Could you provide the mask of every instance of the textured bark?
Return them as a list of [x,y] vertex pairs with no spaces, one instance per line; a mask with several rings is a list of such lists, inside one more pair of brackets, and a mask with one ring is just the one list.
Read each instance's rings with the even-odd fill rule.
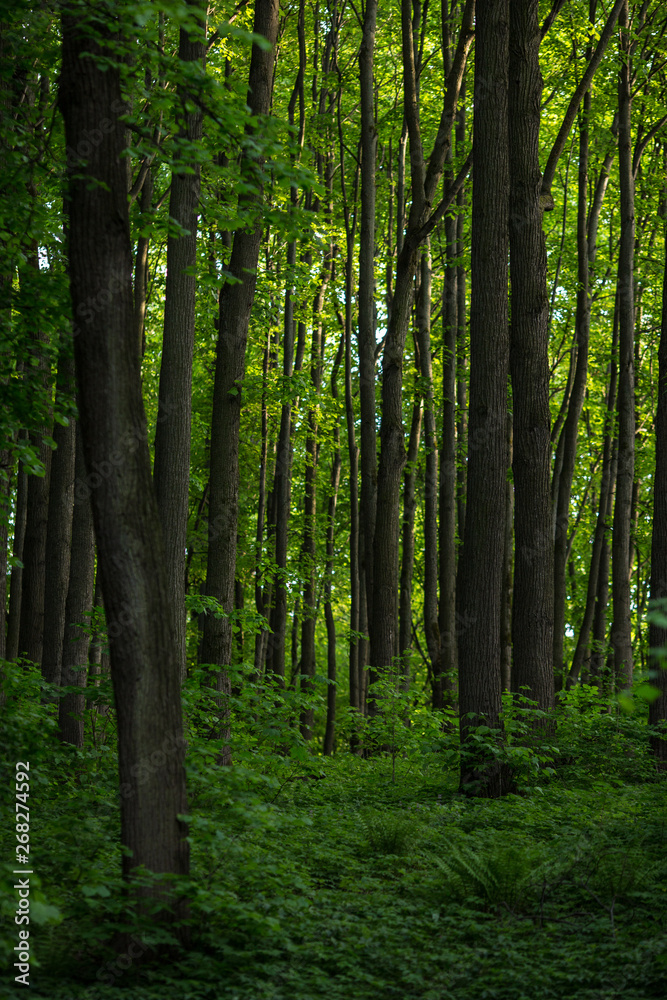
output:
[[[324,584],[323,593],[327,638],[327,709],[323,753],[328,756],[334,752],[335,744],[336,703],[337,688],[336,629],[331,600],[335,549],[335,518],[342,463],[339,426],[335,424],[333,434],[333,454],[329,486],[329,495],[327,513],[326,559],[324,570]],[[345,332],[343,332],[331,375],[331,393],[334,400],[338,400],[337,376],[343,357],[345,345]]]
[[374,541],[377,510],[376,371],[375,308],[375,278],[374,274],[377,130],[375,120],[375,85],[373,77],[377,0],[368,0],[365,10],[362,40],[359,53],[361,134],[361,197],[359,253],[358,332],[360,420],[360,460],[361,482],[360,513],[360,574],[368,612],[373,606],[374,582]]
[[[57,447],[52,457],[49,493],[49,507],[45,559],[46,574],[43,654],[42,659],[42,674],[47,682],[59,685],[66,616],[66,602],[70,572],[70,556],[74,497],[76,421],[71,415],[67,427],[57,422],[54,428],[54,437]],[[61,356],[57,384],[61,404],[73,396],[75,375],[73,359]],[[63,349],[71,351],[71,343]]]
[[633,659],[631,621],[630,562],[631,519],[635,456],[634,293],[633,275],[635,232],[634,205],[634,180],[632,168],[631,101],[630,36],[628,25],[628,7],[627,2],[620,17],[620,70],[618,90],[619,124],[619,164],[621,237],[619,251],[617,284],[619,300],[619,373],[617,406],[618,414],[618,459],[612,542],[612,593],[613,611],[612,642],[614,653],[615,681],[617,689],[630,688],[633,676]]
[[[291,467],[292,403],[288,399],[282,403],[280,425],[277,443],[273,485],[270,504],[270,527],[275,540],[275,558],[276,572],[272,587],[272,598],[266,667],[268,673],[272,674],[282,687],[285,682],[286,640],[287,620],[287,591],[285,578],[286,574],[291,486]],[[283,378],[286,385],[294,372],[294,338],[293,293],[294,269],[296,265],[296,244],[292,241],[288,247],[287,259],[288,285],[286,290],[283,323]]]
[[569,511],[571,492],[576,458],[579,422],[583,406],[588,370],[588,354],[590,327],[589,264],[587,229],[587,207],[589,143],[588,122],[591,100],[589,92],[585,97],[580,133],[579,150],[577,227],[577,292],[575,322],[576,362],[567,412],[558,444],[554,477],[555,511],[555,535],[553,565],[554,584],[553,666],[558,687],[564,683],[564,667],[563,655],[565,627],[566,575]]
[[[317,597],[316,593],[317,505],[316,482],[319,446],[318,442],[319,426],[316,406],[311,404],[307,416],[306,458],[304,508],[304,529],[302,550],[303,566],[306,581],[303,594],[303,614],[301,632],[301,691],[312,690],[312,683],[316,670],[315,641],[316,609]],[[324,342],[322,313],[332,260],[330,249],[313,306],[313,322],[310,365],[310,376],[315,400],[320,396]],[[314,720],[314,709],[305,709],[302,715],[301,732],[305,739],[311,739]]]
[[[124,111],[117,68],[99,64],[100,46],[77,6],[75,12],[62,11],[63,53],[59,101],[65,124],[65,141],[78,158],[86,148],[86,160],[68,163],[70,220],[69,249],[70,284],[73,312],[78,325],[75,354],[80,419],[111,646],[111,666],[117,718],[121,809],[121,844],[129,850],[123,856],[123,872],[128,878],[138,865],[154,873],[188,874],[189,860],[186,826],[177,817],[187,811],[179,676],[161,533],[151,474],[145,414],[142,401],[132,295],[132,265],[125,166],[126,130],[118,116]],[[98,15],[94,28],[104,42],[112,39],[114,27]],[[169,899],[163,917],[169,920],[184,915],[184,904]],[[85,139],[95,130],[98,145]],[[148,891],[137,887],[140,897]]]
[[[188,146],[201,140],[203,115],[198,105],[194,110],[184,113],[180,122],[179,138],[186,144],[184,162],[177,161],[172,169],[169,216],[186,234],[170,233],[168,237],[163,337],[159,389],[159,406],[155,438],[154,483],[165,545],[171,606],[174,610],[181,679],[186,677],[185,557],[189,504],[192,369],[195,333],[195,321],[197,234],[200,182],[200,166],[194,162]],[[201,28],[194,36],[191,29],[180,28],[179,60],[188,76],[188,83],[177,87],[177,99],[185,103],[193,86],[192,75],[202,68],[205,45],[204,10],[199,0],[188,0],[189,12],[200,22]]]
[[[658,361],[658,392],[655,428],[656,454],[651,556],[651,602],[667,600],[667,221],[664,226],[665,263],[663,281],[662,314]],[[651,664],[652,670],[651,682],[661,694],[649,705],[649,725],[656,726],[667,721],[667,670],[663,659],[655,658]],[[658,767],[662,772],[667,771],[667,738],[651,735],[651,745]],[[656,649],[667,646],[667,630],[652,622],[649,627],[649,648]],[[659,608],[664,616],[666,610],[664,606]]]
[[617,372],[616,353],[618,345],[618,308],[614,314],[613,334],[610,369],[610,377],[606,403],[603,449],[602,471],[596,525],[589,569],[585,609],[568,678],[568,687],[572,687],[578,680],[587,657],[590,637],[596,610],[603,551],[609,526],[609,517],[611,512],[612,482],[612,461],[614,422],[617,382]]
[[[29,475],[27,485],[27,502],[26,523],[22,558],[23,564],[18,645],[18,654],[36,663],[41,663],[43,646],[44,608],[44,598],[46,567],[46,543],[49,503],[49,482],[52,451],[43,437],[51,432],[51,427],[44,426],[28,435],[45,470],[44,476]],[[50,367],[46,352],[45,335],[38,330],[33,333],[33,344],[31,349],[38,377],[46,395],[50,382]],[[36,246],[28,259],[28,266],[21,278],[21,299],[34,294],[30,271],[37,272],[39,268]]]
[[[256,195],[247,195],[240,199],[240,209],[257,212],[251,228],[236,230],[228,270],[238,281],[223,286],[220,297],[219,325],[212,418],[209,517],[209,545],[207,566],[206,593],[220,601],[225,617],[205,616],[201,661],[218,667],[216,684],[222,700],[221,735],[228,733],[228,712],[226,700],[230,692],[228,675],[224,668],[231,663],[232,643],[232,622],[230,616],[233,609],[238,515],[239,468],[239,428],[249,320],[255,293],[256,275],[262,231],[261,206],[261,180],[254,173],[261,168],[261,162],[250,162],[251,153],[246,150],[241,166],[260,187]],[[264,36],[272,47],[267,51],[253,44],[249,74],[248,104],[253,115],[267,115],[270,108],[273,77],[273,47],[276,41],[278,24],[278,0],[258,0],[255,6],[254,32]],[[223,751],[223,763],[230,762],[229,751]]]
[[406,465],[404,473],[402,527],[402,553],[400,579],[400,590],[398,614],[399,623],[398,642],[398,654],[401,659],[400,668],[405,689],[409,688],[410,672],[409,652],[412,646],[412,580],[414,568],[415,540],[414,530],[416,502],[417,465],[422,425],[423,409],[421,398],[417,398],[413,404]]
[[513,453],[515,554],[512,611],[513,660],[511,678],[512,691],[526,693],[544,712],[554,706],[554,681],[552,663],[553,627],[553,558],[550,485],[551,461],[549,390],[549,342],[546,250],[540,203],[541,176],[539,158],[540,111],[542,84],[539,62],[540,31],[537,0],[510,0],[510,28],[508,108],[509,122],[511,321],[510,364],[513,404]]
[[[483,721],[492,728],[498,727],[501,704],[500,649],[500,617],[503,561],[503,532],[498,527],[504,524],[508,454],[506,430],[509,347],[508,320],[508,196],[509,184],[507,116],[508,58],[508,0],[479,0],[477,7],[475,68],[472,215],[469,420],[466,525],[457,578],[457,600],[459,635],[459,692],[461,741],[466,746],[471,727]],[[502,771],[487,760],[467,758],[461,768],[461,789],[486,796],[499,796],[503,790]]]
[[456,642],[456,516],[457,499],[456,382],[459,296],[458,291],[458,270],[453,261],[458,249],[458,220],[448,216],[444,223],[447,242],[447,265],[445,269],[443,292],[443,369],[439,512],[439,562],[438,651],[433,680],[432,704],[435,709],[444,708],[444,695],[446,687],[452,688],[455,684],[457,665]]
[[[88,657],[90,642],[90,617],[94,593],[95,567],[95,541],[90,498],[84,493],[74,506],[71,530],[71,558],[66,596],[65,625],[62,638],[61,673],[60,683],[62,687],[70,686],[84,688],[87,682]],[[62,696],[59,705],[59,737],[62,742],[81,748],[84,744],[84,713],[86,705],[84,694],[79,692]],[[76,480],[83,481],[86,474],[82,437],[79,429],[76,435]]]

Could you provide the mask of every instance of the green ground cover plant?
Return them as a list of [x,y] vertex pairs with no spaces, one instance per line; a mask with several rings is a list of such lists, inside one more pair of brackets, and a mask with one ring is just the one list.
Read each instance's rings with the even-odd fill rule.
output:
[[[255,713],[238,735],[234,767],[221,769],[216,762],[219,745],[205,737],[209,711],[195,680],[188,682],[191,877],[177,886],[190,902],[190,947],[183,949],[145,913],[128,911],[119,875],[119,812],[112,724],[85,752],[61,748],[53,734],[50,705],[39,702],[40,680],[31,667],[8,666],[5,684],[22,686],[7,703],[2,735],[4,758],[31,754],[34,946],[31,994],[43,1000],[165,1000],[339,1000],[479,1000],[659,1000],[667,991],[667,787],[652,765],[641,699],[635,699],[632,714],[601,702],[594,689],[567,697],[541,736],[521,729],[522,703],[506,705],[510,738],[500,749],[518,770],[517,792],[498,800],[469,799],[457,793],[457,734],[449,727],[420,726],[419,706],[388,749],[363,758],[342,748],[330,759],[305,749],[286,712]],[[3,962],[13,962],[12,864],[2,867]],[[479,738],[498,743],[496,733],[483,731]],[[266,736],[269,714],[276,730]]]

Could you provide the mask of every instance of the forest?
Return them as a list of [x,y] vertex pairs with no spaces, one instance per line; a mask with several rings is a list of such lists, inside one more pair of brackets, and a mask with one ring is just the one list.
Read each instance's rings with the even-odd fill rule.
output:
[[667,989],[667,8],[657,0],[241,0],[0,0],[0,745],[7,770],[0,837],[0,999],[89,1000],[664,1000]]

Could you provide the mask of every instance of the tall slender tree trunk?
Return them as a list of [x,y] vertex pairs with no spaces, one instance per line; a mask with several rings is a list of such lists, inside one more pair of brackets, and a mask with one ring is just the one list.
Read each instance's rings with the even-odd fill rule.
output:
[[[412,646],[412,581],[414,569],[415,541],[414,526],[415,522],[416,500],[417,465],[422,425],[423,407],[421,399],[418,395],[413,404],[406,465],[404,473],[402,528],[402,551],[398,616],[399,622],[398,638],[399,642],[398,653],[401,659],[400,668],[405,689],[409,688],[410,672],[409,652]],[[400,664],[396,663],[396,675]]]
[[[375,276],[374,271],[375,247],[375,229],[377,128],[375,123],[374,56],[377,7],[377,0],[368,0],[365,9],[361,47],[359,53],[361,136],[361,195],[359,252],[358,337],[360,415],[360,469],[361,473],[359,570],[367,617],[372,614],[374,587],[374,542],[376,519],[377,475],[376,406]],[[366,667],[365,655],[360,670]],[[367,648],[365,642],[361,648],[365,652]]]
[[[650,601],[664,602],[659,611],[665,615],[664,603],[667,599],[667,219],[664,220],[665,263],[663,277],[661,330],[658,357],[658,393],[655,426],[656,456],[654,484],[654,503],[652,528]],[[659,692],[659,696],[649,704],[649,725],[656,726],[667,721],[667,670],[663,661],[654,658],[652,665],[651,683]],[[667,738],[653,734],[651,738],[651,745],[659,770],[667,772]],[[667,630],[651,621],[649,628],[649,648],[656,649],[667,646]],[[663,194],[663,206],[667,209],[667,188]]]
[[[220,601],[225,617],[205,616],[201,655],[202,662],[215,665],[218,669],[216,685],[222,700],[221,734],[226,737],[229,730],[227,699],[230,693],[229,676],[224,668],[232,662],[232,622],[230,616],[233,610],[238,516],[239,472],[239,433],[248,328],[255,293],[257,268],[263,224],[260,209],[262,204],[261,161],[252,161],[248,146],[241,165],[249,180],[259,188],[256,195],[247,195],[240,199],[240,208],[257,213],[252,227],[236,230],[228,271],[236,280],[223,286],[220,297],[219,322],[211,433],[211,450],[209,517],[209,545],[207,565],[206,592]],[[254,116],[268,115],[270,108],[273,78],[273,54],[278,28],[278,0],[256,0],[253,32],[266,38],[271,48],[265,49],[253,44],[249,74],[248,106]],[[229,749],[223,751],[222,763],[229,763],[231,759]],[[260,125],[256,124],[249,126],[250,135]]]
[[[334,753],[335,737],[337,683],[336,628],[331,599],[335,549],[335,518],[342,463],[340,444],[340,431],[336,423],[333,434],[333,453],[329,487],[329,496],[327,514],[326,559],[324,571],[324,605],[327,634],[327,710],[323,752],[326,756]],[[337,375],[343,359],[345,344],[345,332],[344,330],[331,374],[331,393],[334,400],[338,400]]]
[[612,591],[613,611],[612,642],[614,653],[615,682],[618,689],[631,687],[633,675],[630,578],[631,520],[634,471],[635,428],[634,355],[634,284],[633,277],[635,230],[634,207],[634,181],[632,161],[629,4],[625,3],[620,18],[620,70],[618,88],[619,128],[619,171],[621,214],[621,235],[618,264],[619,323],[618,441],[618,460],[612,542]]
[[[171,232],[168,237],[163,337],[159,389],[159,405],[155,441],[154,480],[159,513],[165,541],[170,597],[175,616],[176,640],[182,680],[186,675],[185,559],[189,505],[190,442],[191,430],[191,390],[195,327],[197,233],[200,186],[200,168],[187,146],[198,142],[202,137],[203,115],[199,106],[194,104],[194,110],[185,111],[181,119],[179,137],[186,145],[185,162],[177,161],[172,169],[169,216],[181,229],[178,233]],[[206,11],[199,0],[188,0],[188,7],[199,28],[194,34],[191,25],[180,30],[179,63],[189,82],[177,86],[177,98],[184,107],[192,98],[188,92],[195,84],[196,74],[203,71]]]
[[[46,425],[30,434],[30,441],[44,467],[44,475],[29,475],[27,485],[27,498],[26,521],[22,559],[23,563],[18,650],[19,654],[36,663],[41,663],[43,650],[44,600],[46,569],[46,544],[49,503],[49,483],[52,451],[45,439],[52,429]],[[46,397],[51,384],[50,366],[47,356],[46,339],[44,334],[37,330],[33,334],[33,360]],[[37,247],[33,246],[25,269],[21,278],[20,296],[22,308],[27,299],[30,304],[35,291],[33,284],[33,273],[39,270]],[[26,305],[29,315],[30,305]]]
[[586,604],[568,680],[568,687],[573,686],[578,680],[585,662],[598,599],[599,580],[606,537],[608,530],[613,486],[612,477],[612,460],[617,380],[616,352],[618,345],[618,309],[615,308],[610,367],[610,377],[606,403],[603,449],[602,472],[596,525],[588,577]]
[[[71,534],[71,554],[64,620],[65,624],[62,636],[61,669],[60,683],[63,688],[69,686],[85,688],[88,678],[88,658],[90,643],[90,615],[93,603],[95,574],[95,541],[90,497],[84,495],[73,507]],[[84,744],[84,723],[85,697],[82,692],[63,695],[59,703],[59,737],[62,742],[81,748]],[[84,480],[86,475],[82,436],[79,427],[76,434],[76,480]]]
[[[506,429],[509,350],[508,313],[508,199],[509,183],[507,114],[509,19],[508,0],[478,0],[476,24],[472,220],[470,346],[470,374],[466,526],[457,579],[457,603],[459,619],[459,691],[461,742],[467,750],[471,728],[483,721],[492,728],[498,727],[501,705],[500,646],[500,617],[503,561],[503,538],[508,460]],[[461,765],[461,788],[491,798],[503,792],[502,770],[488,760],[478,760],[468,754]]]
[[[126,130],[119,118],[123,111],[118,67],[99,63],[106,43],[116,41],[117,24],[97,13],[93,35],[80,7],[62,9],[63,52],[59,102],[64,119],[66,144],[73,150],[94,146],[85,163],[68,163],[70,220],[69,267],[73,314],[79,324],[75,354],[80,421],[91,496],[111,648],[111,666],[117,717],[121,808],[121,844],[128,849],[123,858],[123,871],[128,878],[139,865],[153,873],[186,874],[190,863],[186,826],[178,817],[187,812],[179,675],[160,526],[152,481],[134,319],[131,252],[125,164]],[[158,894],[166,903],[163,920],[183,917],[186,905],[172,898],[163,887]],[[96,129],[99,145],[85,140]],[[99,129],[100,120],[108,123],[108,129]],[[136,887],[141,897],[149,890]],[[90,302],[101,303],[92,311]]]
[[459,301],[458,290],[458,269],[454,261],[458,248],[458,219],[449,215],[445,221],[447,263],[445,268],[443,291],[443,356],[442,423],[440,461],[439,528],[439,595],[438,618],[439,645],[437,666],[434,671],[432,704],[435,709],[444,708],[444,695],[447,687],[452,689],[456,682],[457,657],[456,646],[456,543],[457,473],[456,411],[457,373],[457,342]]
[[[57,446],[52,458],[49,491],[49,507],[45,559],[46,577],[45,581],[44,624],[42,671],[45,680],[52,684],[60,685],[63,639],[66,622],[66,602],[70,569],[74,499],[76,420],[70,415],[68,425],[55,424],[53,436]],[[72,348],[71,343],[62,345],[57,384],[60,405],[73,397],[75,375],[73,358],[65,356]]]
[[566,572],[570,499],[576,458],[579,422],[583,406],[588,370],[588,352],[590,328],[589,265],[587,222],[589,136],[588,126],[591,102],[590,92],[586,92],[584,100],[579,140],[577,229],[577,290],[575,324],[576,358],[574,374],[567,412],[558,443],[554,478],[555,500],[554,585],[553,666],[557,685],[561,687],[564,682],[564,652],[566,589]]
[[514,692],[525,692],[544,712],[554,705],[553,647],[553,558],[550,485],[551,461],[549,390],[549,342],[546,250],[540,202],[541,173],[539,159],[540,114],[542,83],[539,62],[540,33],[538,0],[510,0],[509,92],[508,97],[510,194],[511,334],[510,353],[513,405],[513,453],[515,558],[512,611],[513,656],[511,686]]

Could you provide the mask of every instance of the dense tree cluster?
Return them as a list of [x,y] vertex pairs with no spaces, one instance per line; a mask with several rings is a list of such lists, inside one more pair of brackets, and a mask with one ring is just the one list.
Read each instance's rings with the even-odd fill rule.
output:
[[[118,742],[125,868],[184,874],[188,867],[181,683],[196,674],[214,699],[202,722],[221,765],[231,763],[244,690],[261,691],[265,704],[295,690],[293,720],[305,748],[372,753],[369,724],[424,687],[445,728],[460,720],[462,791],[494,797],[513,787],[512,769],[474,746],[481,727],[502,731],[502,691],[530,698],[533,731],[548,729],[558,692],[588,683],[610,699],[643,682],[654,728],[667,718],[667,678],[650,651],[667,643],[666,618],[647,619],[650,600],[667,599],[667,186],[666,13],[659,0],[483,1],[349,5],[342,0],[262,0],[234,7],[191,0],[68,3],[58,9],[19,2],[0,26],[0,237],[0,490],[0,657],[40,664],[65,743],[84,747],[84,715],[95,684],[111,672]],[[167,737],[174,748],[159,771],[140,771]],[[667,742],[652,729],[655,758],[667,765]]]

